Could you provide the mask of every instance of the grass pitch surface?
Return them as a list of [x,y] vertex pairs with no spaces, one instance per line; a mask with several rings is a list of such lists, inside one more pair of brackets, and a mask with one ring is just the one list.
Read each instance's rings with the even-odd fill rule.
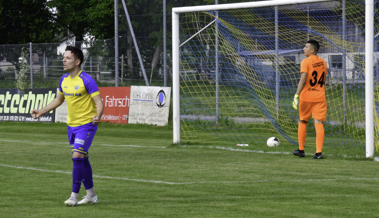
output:
[[[169,217],[379,217],[377,210],[379,188],[378,163],[366,158],[333,156],[326,153],[324,160],[313,160],[308,152],[304,159],[292,155],[293,146],[284,142],[277,148],[259,147],[239,147],[223,142],[209,142],[185,145],[172,145],[172,127],[156,127],[144,125],[118,125],[101,123],[90,151],[90,160],[93,169],[95,189],[100,203],[67,208],[63,203],[71,194],[71,171],[72,165],[70,147],[67,142],[66,124],[17,123],[5,122],[0,124],[0,217]],[[86,195],[83,185],[79,197]]]

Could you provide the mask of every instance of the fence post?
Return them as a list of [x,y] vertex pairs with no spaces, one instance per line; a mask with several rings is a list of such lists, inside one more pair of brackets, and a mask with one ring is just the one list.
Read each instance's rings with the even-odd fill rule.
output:
[[100,69],[99,64],[97,64],[97,68],[96,77],[97,80],[100,80]]
[[32,42],[30,42],[30,47],[29,45],[30,53],[29,51],[30,59],[30,73],[31,85],[31,89],[33,89],[33,71],[32,66],[33,68],[32,53]]
[[90,57],[90,74],[93,75],[92,68],[92,57]]
[[48,77],[47,70],[47,59],[44,51],[43,54],[43,66],[44,78],[46,79]]
[[123,82],[123,76],[124,62],[124,55],[122,55],[121,58],[121,82]]

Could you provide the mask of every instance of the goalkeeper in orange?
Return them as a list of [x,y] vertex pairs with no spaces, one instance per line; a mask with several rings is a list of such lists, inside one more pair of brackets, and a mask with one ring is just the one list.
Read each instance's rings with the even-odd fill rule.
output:
[[328,75],[326,62],[317,55],[320,46],[318,42],[314,40],[307,41],[303,50],[306,57],[301,63],[300,70],[301,76],[293,102],[293,107],[295,110],[299,109],[299,116],[298,135],[299,149],[293,151],[294,156],[305,157],[304,149],[306,134],[307,122],[312,114],[316,131],[316,153],[313,157],[313,159],[323,159],[322,152],[323,144],[325,135],[324,130],[323,121],[326,121],[327,107],[325,91],[325,80],[327,73]]

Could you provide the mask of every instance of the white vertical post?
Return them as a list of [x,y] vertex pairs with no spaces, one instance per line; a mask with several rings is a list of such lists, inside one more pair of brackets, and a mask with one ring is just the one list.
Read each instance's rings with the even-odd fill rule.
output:
[[173,55],[172,59],[173,63],[173,75],[172,73],[173,80],[172,84],[173,88],[173,143],[180,143],[180,102],[179,93],[180,95],[179,86],[179,42],[179,14],[178,14],[173,11],[172,14],[172,43],[173,52],[172,50]]
[[164,77],[164,87],[167,87],[167,45],[166,28],[167,24],[166,19],[166,0],[163,0],[163,56],[164,68],[163,66],[164,72],[163,71]]
[[119,79],[118,75],[119,71],[119,50],[118,48],[119,44],[118,37],[119,39],[118,30],[118,0],[114,0],[114,13],[115,31],[115,87],[118,87],[119,85]]
[[278,56],[279,50],[279,32],[278,28],[279,24],[278,11],[278,6],[275,6],[275,63],[276,81],[276,107],[277,119],[279,119],[279,103],[280,105],[279,99],[280,85],[280,81],[279,66],[278,68],[279,62]]
[[342,63],[343,71],[342,69],[343,75],[343,123],[345,127],[346,122],[346,118],[347,100],[347,88],[346,83],[347,79],[346,72],[346,45],[345,47],[346,39],[346,1],[344,0],[342,2],[342,44],[343,48]]
[[366,157],[373,157],[374,153],[374,108],[374,97],[373,92],[374,94],[373,79],[373,62],[374,58],[373,54],[374,42],[374,0],[366,0],[365,3],[365,64],[365,108],[366,112],[365,116],[366,130]]
[[[218,39],[218,17],[218,11],[215,12],[216,17],[215,19],[217,20],[215,24],[215,49],[216,61],[215,59],[216,64],[215,68],[216,82],[216,91],[215,89],[216,95],[216,117],[216,125],[218,124],[219,114],[219,82],[220,78],[219,69],[219,53],[218,49],[219,44]],[[218,0],[215,0],[215,4],[217,5],[218,4]]]

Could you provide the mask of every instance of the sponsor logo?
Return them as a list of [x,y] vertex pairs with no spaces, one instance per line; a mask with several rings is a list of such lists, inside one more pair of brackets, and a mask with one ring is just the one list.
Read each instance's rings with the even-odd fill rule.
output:
[[308,88],[308,91],[312,91],[321,92],[321,91],[315,88],[310,88],[312,87]]
[[324,65],[324,63],[323,62],[319,62],[317,63],[313,63],[312,67],[313,65],[313,68],[319,67]]
[[156,98],[155,103],[156,101],[156,105],[160,108],[161,108],[165,105],[166,101],[166,95],[164,91],[162,90],[160,90],[157,95]]
[[154,99],[154,95],[152,93],[138,92],[134,92],[133,94],[133,98],[139,99],[150,100]]
[[[50,103],[54,99],[56,95],[53,91],[49,91],[48,93],[42,94],[33,94],[33,91],[30,91],[22,95],[20,94],[13,94],[9,91],[8,91],[4,94],[0,94],[0,113],[4,113],[5,114],[10,113],[14,114],[18,113],[25,114],[29,114],[31,110],[36,109],[40,109]],[[49,112],[53,114],[53,111]]]
[[123,98],[116,98],[113,96],[107,96],[109,95],[105,96],[105,107],[129,107],[129,103],[130,99],[126,96]]
[[64,96],[81,96],[81,93],[68,93],[64,92]]
[[84,145],[85,141],[85,140],[77,138],[75,138],[75,142],[73,143],[78,144]]
[[104,115],[104,113],[101,119],[101,120],[106,121],[116,121],[120,120],[120,116],[110,115]]
[[39,119],[39,121],[46,121],[44,122],[48,121],[51,122],[52,121],[52,117],[50,116],[41,116]]

